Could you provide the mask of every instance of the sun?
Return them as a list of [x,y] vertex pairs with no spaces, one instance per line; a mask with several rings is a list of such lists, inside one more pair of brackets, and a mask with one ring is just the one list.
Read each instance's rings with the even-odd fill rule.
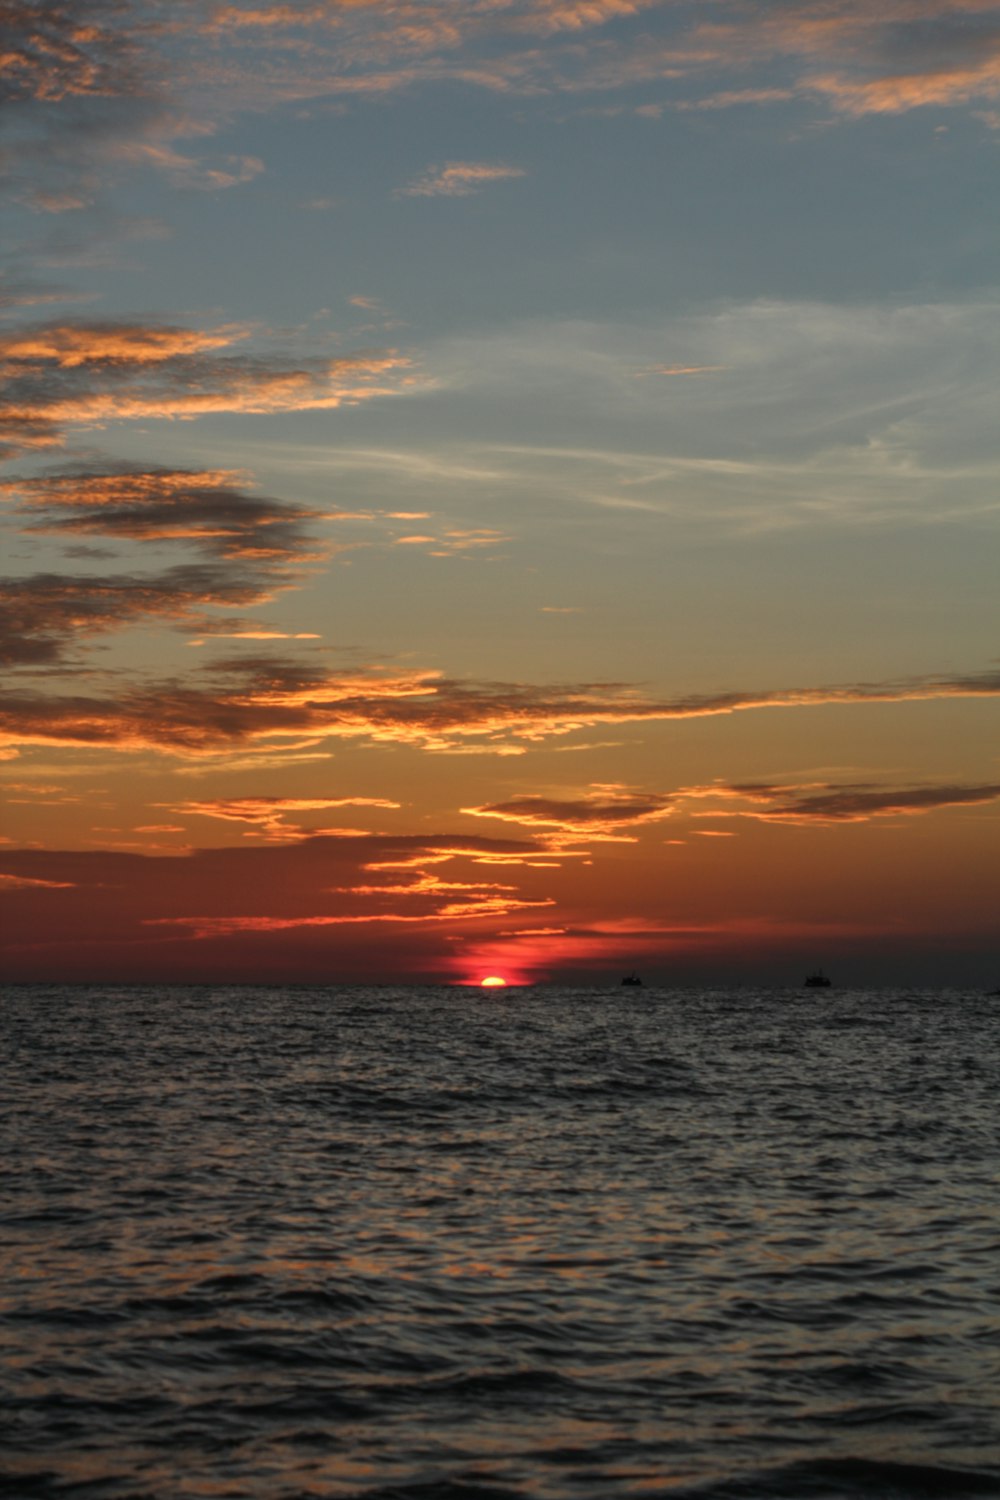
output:
[[484,978],[481,982],[481,987],[501,987],[505,986],[507,982],[503,977],[496,975],[491,975]]

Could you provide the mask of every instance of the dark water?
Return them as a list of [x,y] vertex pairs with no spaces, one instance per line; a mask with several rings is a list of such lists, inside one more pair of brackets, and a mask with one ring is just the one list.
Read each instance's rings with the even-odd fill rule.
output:
[[972,994],[546,991],[20,988],[4,998],[1,1467],[8,1496],[151,1500],[357,1496],[372,1500],[558,1500],[1000,1496],[1000,1001]]

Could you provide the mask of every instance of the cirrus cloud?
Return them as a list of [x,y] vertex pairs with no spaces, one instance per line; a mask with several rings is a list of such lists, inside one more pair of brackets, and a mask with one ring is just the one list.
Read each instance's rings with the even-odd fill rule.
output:
[[[845,115],[896,113],[930,104],[948,107],[994,97],[997,91],[997,0],[888,0],[876,7],[863,0],[803,0],[787,5],[721,0],[710,9],[678,6],[671,0],[506,0],[470,5],[458,0],[429,0],[423,5],[365,3],[216,9],[209,26],[236,39],[237,66],[226,77],[229,94],[245,95],[254,83],[275,101],[328,96],[381,95],[451,82],[520,96],[618,92],[662,86],[665,99],[636,107],[655,119],[665,107],[720,109],[740,105],[770,106],[821,99]],[[266,45],[268,66],[251,75],[251,58]],[[760,75],[744,84],[749,69]]]
[[467,196],[479,191],[489,182],[525,176],[523,169],[506,165],[469,162],[449,162],[443,165],[431,167],[423,174],[407,186],[398,190],[399,196]]

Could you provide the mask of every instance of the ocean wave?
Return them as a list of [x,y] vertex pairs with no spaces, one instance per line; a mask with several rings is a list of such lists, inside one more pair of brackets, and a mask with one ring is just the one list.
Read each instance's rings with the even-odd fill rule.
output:
[[10,1500],[572,1500],[938,1500],[1000,1494],[1000,1445],[992,1396],[1000,1378],[995,1338],[1000,1010],[974,997],[839,995],[828,1005],[776,993],[522,993],[501,1003],[457,990],[120,989],[9,992],[0,1079],[6,1128],[5,1279],[0,1291],[0,1444]]

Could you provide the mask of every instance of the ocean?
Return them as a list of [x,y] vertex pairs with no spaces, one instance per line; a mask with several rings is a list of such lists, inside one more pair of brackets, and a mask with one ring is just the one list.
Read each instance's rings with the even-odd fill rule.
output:
[[972,992],[397,988],[23,987],[3,992],[0,1472],[6,1496],[111,1500],[615,1500],[842,1500],[1000,1495],[1000,1000]]

